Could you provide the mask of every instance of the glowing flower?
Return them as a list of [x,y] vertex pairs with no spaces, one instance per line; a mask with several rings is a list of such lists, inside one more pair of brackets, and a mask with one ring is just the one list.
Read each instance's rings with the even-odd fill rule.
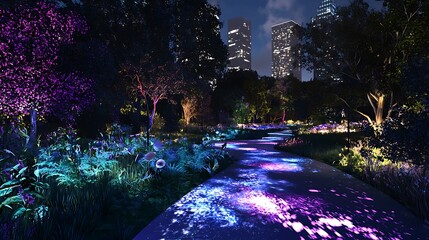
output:
[[163,168],[166,164],[165,160],[161,159],[158,159],[156,162],[156,166],[158,169]]
[[153,159],[155,157],[156,153],[152,151],[153,152],[147,152],[149,153],[145,154],[144,159],[149,161]]
[[159,140],[155,140],[153,146],[156,152],[157,151],[161,150],[165,147],[164,146],[163,142]]

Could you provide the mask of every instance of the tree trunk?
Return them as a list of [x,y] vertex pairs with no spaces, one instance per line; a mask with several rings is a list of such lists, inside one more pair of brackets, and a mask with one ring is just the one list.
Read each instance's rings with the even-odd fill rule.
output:
[[151,129],[153,125],[153,121],[155,116],[156,111],[156,107],[157,103],[155,102],[154,101],[153,106],[152,112],[149,118],[149,129]]
[[350,109],[351,108],[347,107],[347,153],[349,153],[350,152],[351,144],[350,127]]
[[149,110],[148,103],[146,103],[147,105],[148,120],[147,129],[147,146],[149,149],[150,132],[151,129],[153,125],[153,121],[155,116],[156,111],[156,107],[157,103],[155,100],[153,103],[153,108],[151,113],[149,116]]
[[37,112],[35,109],[31,109],[30,112],[30,130],[28,142],[27,141],[26,147],[28,151],[34,153],[35,149],[36,142],[37,136]]
[[282,123],[285,123],[286,110],[284,109],[283,108],[282,119]]
[[147,150],[149,150],[149,146],[150,130],[151,126],[149,112],[149,106],[147,98],[145,96],[146,108],[146,112],[148,117],[146,129],[146,135],[147,139],[146,142]]
[[38,154],[38,149],[36,145],[37,137],[37,112],[35,109],[31,109],[30,112],[30,131],[26,145],[26,150],[29,155],[26,159],[25,163],[27,167],[27,169],[24,175],[25,176],[25,180],[21,183],[23,188],[31,188],[29,189],[33,191],[35,190],[33,185],[32,184],[34,181],[35,177],[34,170],[36,162],[36,157]]

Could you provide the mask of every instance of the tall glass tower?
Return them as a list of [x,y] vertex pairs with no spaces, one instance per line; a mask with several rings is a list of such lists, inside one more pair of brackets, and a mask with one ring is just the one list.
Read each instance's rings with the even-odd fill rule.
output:
[[[312,18],[312,22],[314,26],[321,27],[321,23],[322,21],[326,21],[328,22],[334,20],[336,15],[336,8],[334,0],[322,0],[322,2],[318,8],[316,17]],[[332,78],[338,80],[338,77],[328,73],[327,69],[322,65],[320,64],[316,64],[315,62],[314,67],[314,79],[317,80],[324,80]],[[325,59],[331,59],[331,55],[327,52],[326,52],[324,57],[322,58]],[[333,50],[336,46],[330,46]],[[324,33],[329,35],[329,32]]]
[[293,21],[289,21],[272,26],[272,76],[275,78],[283,78],[292,75],[301,81],[301,65],[294,66],[295,58],[296,57],[293,52],[293,47],[299,43],[299,39],[296,33],[297,28],[301,26]]
[[336,15],[336,10],[335,1],[333,0],[322,0],[322,2],[317,11],[317,13],[316,17],[312,19],[313,22],[322,19],[328,19]]
[[228,67],[230,69],[234,69],[251,70],[251,22],[243,17],[237,17],[239,18],[230,19],[228,22],[228,51],[229,55],[228,58],[229,62]]

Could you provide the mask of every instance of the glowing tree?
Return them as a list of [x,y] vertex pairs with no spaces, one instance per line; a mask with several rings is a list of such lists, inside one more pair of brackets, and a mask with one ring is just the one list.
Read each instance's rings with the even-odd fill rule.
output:
[[187,96],[181,101],[181,105],[183,110],[183,116],[187,125],[189,125],[191,120],[199,115],[199,111],[198,106],[200,100],[201,102],[201,99],[195,96],[190,96],[192,97]]
[[21,5],[14,9],[0,9],[0,102],[0,115],[12,121],[22,121],[24,116],[30,116],[31,122],[31,129],[29,141],[26,147],[33,149],[36,137],[36,120],[52,114],[64,121],[72,122],[77,114],[93,100],[91,90],[92,82],[76,73],[59,73],[55,68],[61,45],[72,44],[74,33],[84,33],[87,29],[85,22],[73,13],[65,14],[59,11],[54,5],[41,2],[31,7]]
[[[141,60],[139,64],[127,64],[123,66],[121,72],[123,76],[131,80],[132,89],[143,97],[146,103],[148,115],[147,134],[149,135],[153,122],[159,101],[170,98],[173,94],[179,94],[183,92],[183,87],[184,83],[181,75],[177,67],[172,63],[157,64],[151,63],[148,57]],[[152,109],[149,108],[149,102],[151,103]]]

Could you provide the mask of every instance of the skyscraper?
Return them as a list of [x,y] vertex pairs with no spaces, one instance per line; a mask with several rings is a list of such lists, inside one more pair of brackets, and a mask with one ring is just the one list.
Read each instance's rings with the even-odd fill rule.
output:
[[312,19],[312,22],[322,19],[328,19],[336,15],[336,10],[335,1],[333,0],[322,0],[322,2],[317,11],[317,13],[316,17]]
[[228,69],[236,69],[251,70],[251,22],[241,17],[237,17],[228,21],[228,51],[229,55],[228,60],[230,61],[228,65]]
[[[336,15],[336,8],[334,0],[322,0],[322,2],[317,11],[317,13],[316,17],[312,18],[312,23],[316,26],[320,27],[321,21],[332,21]],[[315,63],[314,66],[314,79],[317,80],[324,80],[332,78],[336,79],[338,78],[329,74],[325,67],[320,64]],[[331,57],[329,53],[326,53],[323,58],[326,59],[330,59]],[[335,46],[331,46],[333,50]],[[324,33],[329,35],[329,32]]]
[[299,63],[296,67],[294,66],[295,58],[296,57],[293,53],[293,47],[299,43],[299,39],[296,33],[297,27],[301,27],[296,22],[292,21],[289,21],[272,26],[272,76],[275,78],[280,78],[292,75],[300,80],[301,80],[301,67]]

